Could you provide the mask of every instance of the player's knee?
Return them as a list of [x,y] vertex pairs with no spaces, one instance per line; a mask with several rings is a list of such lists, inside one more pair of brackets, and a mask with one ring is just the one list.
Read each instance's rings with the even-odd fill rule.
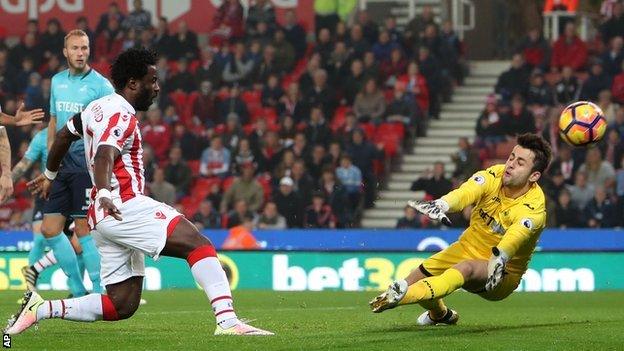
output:
[[468,262],[464,261],[457,264],[453,266],[453,268],[459,271],[467,281],[469,279],[474,276],[474,270],[472,265]]
[[133,316],[134,314],[137,310],[139,306],[139,303],[140,299],[128,299],[122,303],[116,304],[116,306],[117,313],[119,320],[127,319]]
[[57,226],[46,224],[45,223],[41,225],[41,233],[47,238],[53,237],[59,234],[59,232],[60,234],[62,229],[57,228]]

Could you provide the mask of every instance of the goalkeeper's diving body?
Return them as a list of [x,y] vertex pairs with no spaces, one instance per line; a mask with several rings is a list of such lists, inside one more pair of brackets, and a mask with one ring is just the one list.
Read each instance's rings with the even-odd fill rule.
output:
[[411,201],[407,204],[431,219],[449,223],[446,212],[457,212],[470,205],[474,205],[469,226],[455,243],[427,259],[403,280],[393,282],[388,289],[370,302],[373,312],[380,312],[397,306],[418,303],[427,310],[417,318],[420,325],[453,324],[458,322],[458,313],[445,306],[442,298],[461,288],[478,295],[487,300],[496,301],[506,298],[518,287],[546,221],[545,196],[537,182],[545,171],[551,159],[551,148],[545,140],[535,134],[524,134],[519,137],[505,164],[496,165],[475,174],[458,188],[437,200],[428,202]]

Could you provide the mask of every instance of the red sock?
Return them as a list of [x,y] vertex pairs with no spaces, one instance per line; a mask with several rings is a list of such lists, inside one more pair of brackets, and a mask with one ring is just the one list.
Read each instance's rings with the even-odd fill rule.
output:
[[106,295],[102,295],[101,299],[102,303],[102,312],[103,320],[108,321],[114,321],[119,320],[119,317],[116,309],[113,303],[110,298]]

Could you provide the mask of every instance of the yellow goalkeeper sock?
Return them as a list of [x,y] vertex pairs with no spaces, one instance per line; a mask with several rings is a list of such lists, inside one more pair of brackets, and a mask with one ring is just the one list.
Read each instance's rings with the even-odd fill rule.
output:
[[430,277],[421,280],[410,286],[404,298],[399,303],[400,305],[417,303],[421,301],[428,300],[438,299],[446,296],[458,289],[464,284],[464,278],[461,272],[453,268],[449,268],[445,272],[438,276]]

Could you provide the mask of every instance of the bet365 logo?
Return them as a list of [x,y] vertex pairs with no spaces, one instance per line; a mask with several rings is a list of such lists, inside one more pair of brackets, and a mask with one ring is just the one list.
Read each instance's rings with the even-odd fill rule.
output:
[[11,336],[7,334],[3,334],[3,348],[11,348]]

